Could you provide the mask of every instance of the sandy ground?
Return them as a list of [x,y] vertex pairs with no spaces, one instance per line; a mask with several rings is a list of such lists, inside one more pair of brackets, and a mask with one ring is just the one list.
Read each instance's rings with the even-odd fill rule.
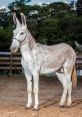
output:
[[41,77],[40,80],[40,90],[39,94],[40,106],[40,110],[36,112],[31,108],[30,110],[25,110],[26,101],[27,101],[26,83],[25,77],[22,75],[16,75],[12,77],[12,78],[0,76],[0,117],[82,117],[82,81],[81,77],[78,81],[78,85],[77,89],[72,91],[72,100],[73,102],[70,108],[65,108],[67,107],[61,108],[59,108],[59,103],[62,92],[62,87],[60,83],[57,78]]

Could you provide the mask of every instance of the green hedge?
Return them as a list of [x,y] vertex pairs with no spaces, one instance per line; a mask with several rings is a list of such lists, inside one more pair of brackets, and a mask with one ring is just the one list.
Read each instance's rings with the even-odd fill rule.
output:
[[[74,15],[67,15],[69,16],[65,16],[60,19],[59,18],[51,19],[44,19],[39,22],[35,23],[36,22],[30,23],[29,21],[28,26],[30,31],[34,36],[37,42],[39,42],[45,44],[51,45],[63,42],[67,43],[74,47],[74,42],[75,40],[81,43],[82,43],[82,17],[78,17]],[[12,40],[11,40],[13,35],[13,33],[12,35],[13,29],[12,24],[5,29],[0,28],[0,51],[8,51]],[[35,31],[35,35],[34,33]]]
[[9,27],[5,28],[7,29],[0,28],[0,51],[9,51],[9,47],[11,43],[12,33],[12,27],[11,26]]

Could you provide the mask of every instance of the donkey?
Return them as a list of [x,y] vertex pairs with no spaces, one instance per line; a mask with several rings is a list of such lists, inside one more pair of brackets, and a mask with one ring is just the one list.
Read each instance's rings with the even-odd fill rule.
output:
[[[39,102],[38,98],[39,88],[39,74],[43,74],[56,73],[57,76],[61,83],[62,83],[63,87],[63,91],[60,103],[61,108],[63,106],[64,106],[66,98],[67,94],[68,95],[67,102],[67,106],[70,106],[72,102],[71,100],[72,82],[73,80],[73,86],[76,86],[77,82],[76,70],[75,68],[76,54],[72,47],[71,48],[68,44],[62,43],[50,46],[39,44],[41,43],[36,43],[35,39],[33,37],[29,31],[26,24],[26,19],[25,15],[21,12],[20,14],[21,18],[21,24],[20,22],[16,15],[16,13],[13,13],[13,20],[16,26],[16,28],[13,32],[13,38],[12,43],[10,47],[10,49],[12,53],[16,53],[18,50],[19,47],[22,56],[21,63],[24,70],[24,72],[27,82],[28,102],[27,100],[26,108],[31,108],[32,106],[32,78],[33,76],[33,80],[34,86],[33,84],[34,102],[34,110],[38,110],[39,108]],[[72,81],[71,79],[72,76]]]

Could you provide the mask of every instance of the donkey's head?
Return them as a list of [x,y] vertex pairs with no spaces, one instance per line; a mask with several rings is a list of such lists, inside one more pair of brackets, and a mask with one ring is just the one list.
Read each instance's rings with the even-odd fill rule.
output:
[[21,17],[22,24],[21,22],[20,24],[20,22],[16,16],[16,13],[14,13],[13,16],[13,20],[16,26],[16,28],[13,32],[13,36],[12,43],[10,49],[12,53],[16,53],[21,43],[26,39],[27,33],[26,19],[25,15],[22,13],[20,13]]

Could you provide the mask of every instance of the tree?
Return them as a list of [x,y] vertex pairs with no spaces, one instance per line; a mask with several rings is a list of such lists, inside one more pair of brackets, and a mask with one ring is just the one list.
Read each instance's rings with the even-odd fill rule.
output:
[[22,8],[21,9],[25,6],[25,4],[31,1],[32,0],[18,0],[20,1],[16,0],[15,1],[9,4],[8,7],[11,11],[13,10],[13,6],[17,6]]
[[76,4],[77,10],[77,14],[78,16],[82,15],[82,0],[78,0]]
[[52,3],[50,4],[51,8],[52,9],[50,14],[51,18],[57,18],[55,17],[59,18],[57,17],[61,18],[67,14],[69,13],[69,5],[65,3],[59,2],[55,2],[57,3]]
[[74,10],[74,6],[75,2],[73,1],[71,1],[70,6],[70,10],[73,11]]
[[[15,0],[15,2],[11,3],[9,6],[9,7],[12,11],[14,5],[18,6],[23,9],[23,12],[26,16],[27,20],[27,24],[28,28],[32,34],[35,38],[37,42],[50,45],[56,44],[62,42],[63,42],[67,43],[74,47],[74,41],[79,41],[77,42],[82,43],[82,17],[77,17],[75,13],[71,12],[71,16],[69,10],[69,5],[61,2],[59,3],[43,4],[42,6],[36,5],[29,5],[25,3],[29,1],[23,0],[19,0],[21,1]],[[11,40],[12,36],[13,28],[12,14],[11,11],[4,20],[7,21],[8,18],[8,25],[4,25],[6,26],[5,29],[0,28],[0,50],[2,47],[2,51],[4,49],[8,50]],[[1,16],[0,16],[1,18],[3,17]],[[20,17],[19,19],[21,19]],[[1,24],[2,26],[2,23]],[[3,44],[4,43],[6,44]]]

